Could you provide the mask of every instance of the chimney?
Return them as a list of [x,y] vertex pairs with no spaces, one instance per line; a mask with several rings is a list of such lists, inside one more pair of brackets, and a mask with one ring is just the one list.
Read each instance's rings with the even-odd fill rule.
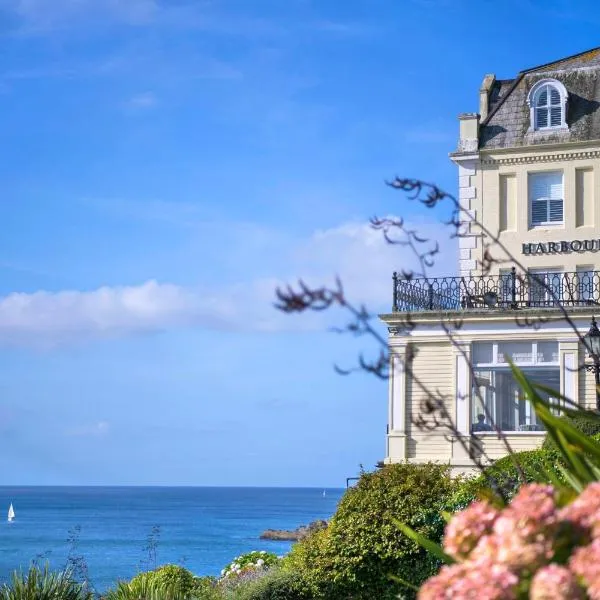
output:
[[495,81],[495,74],[485,74],[482,84],[480,88],[479,103],[479,111],[482,121],[485,120],[489,112],[489,100],[490,92]]
[[477,152],[478,148],[478,139],[480,115],[476,113],[463,113],[458,116],[460,123],[460,134],[457,152],[462,153],[466,153]]

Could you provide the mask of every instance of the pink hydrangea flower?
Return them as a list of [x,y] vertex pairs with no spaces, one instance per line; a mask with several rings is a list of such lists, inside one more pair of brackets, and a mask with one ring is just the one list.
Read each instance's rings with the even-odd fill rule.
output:
[[600,600],[600,537],[589,545],[576,548],[569,561],[570,570],[578,576],[586,587],[588,595],[591,600]]
[[503,565],[516,572],[527,571],[532,572],[536,569],[550,562],[554,554],[554,539],[558,525],[558,520],[554,496],[554,489],[550,486],[533,484],[522,487],[509,506],[494,520],[491,535],[484,536],[470,554],[470,558],[476,563],[491,561]]
[[464,510],[456,514],[448,524],[446,528],[443,545],[446,552],[457,560],[465,560],[469,555],[472,550],[483,536],[491,532],[493,524],[500,513],[487,502],[482,501],[473,503]]
[[561,521],[567,521],[577,534],[587,541],[594,537],[600,537],[600,482],[596,482],[587,486],[579,496],[571,503],[559,511],[558,516]]
[[517,533],[524,541],[537,541],[541,535],[551,535],[555,532],[558,522],[557,508],[555,501],[555,490],[551,485],[530,484],[522,487],[509,505],[494,523],[494,532],[501,537]]
[[562,599],[577,600],[582,600],[584,597],[583,591],[577,582],[575,577],[571,571],[565,567],[553,564],[541,568],[537,571],[532,580],[529,595],[530,600],[558,600]]
[[438,575],[430,579],[419,589],[418,600],[469,600],[475,598],[479,600],[512,600],[516,599],[518,579],[510,570],[501,565],[489,563],[476,568],[468,562],[442,567]]

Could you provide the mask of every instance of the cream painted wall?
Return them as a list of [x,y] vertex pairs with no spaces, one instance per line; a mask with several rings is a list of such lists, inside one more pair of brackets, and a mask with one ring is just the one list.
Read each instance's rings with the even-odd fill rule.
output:
[[[591,266],[600,271],[600,252],[587,251],[549,254],[525,255],[522,249],[523,243],[553,242],[600,239],[600,145],[594,147],[563,149],[537,147],[526,151],[512,152],[481,153],[478,166],[479,177],[475,178],[475,198],[471,200],[471,204],[484,228],[470,227],[483,235],[472,255],[477,262],[470,274],[480,275],[485,243],[489,244],[490,253],[497,259],[505,259],[512,255],[525,269],[540,268],[555,268],[565,271],[576,271],[577,267]],[[529,220],[529,205],[528,180],[530,173],[558,171],[563,173],[564,191],[564,224],[553,226],[531,227]],[[499,242],[506,248],[506,252],[484,233],[484,229],[493,235],[499,235]],[[501,266],[494,265],[491,271],[495,275]]]

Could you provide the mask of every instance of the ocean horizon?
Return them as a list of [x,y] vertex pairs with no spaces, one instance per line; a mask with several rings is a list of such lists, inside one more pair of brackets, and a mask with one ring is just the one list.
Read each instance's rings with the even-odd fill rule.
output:
[[13,571],[28,568],[32,561],[42,564],[48,563],[53,570],[63,568],[71,555],[87,567],[90,581],[98,592],[103,592],[120,580],[127,580],[139,572],[166,563],[181,564],[197,575],[218,575],[223,567],[237,555],[253,550],[264,550],[282,555],[290,550],[292,542],[261,540],[259,536],[265,529],[292,529],[318,519],[330,519],[345,489],[341,488],[143,486],[0,486],[0,512],[13,504],[16,517],[10,524],[5,516],[0,517],[0,582],[8,581]]

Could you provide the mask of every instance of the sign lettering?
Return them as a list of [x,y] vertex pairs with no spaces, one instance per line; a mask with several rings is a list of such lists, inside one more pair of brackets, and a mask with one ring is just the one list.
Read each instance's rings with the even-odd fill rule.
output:
[[526,255],[553,254],[588,251],[589,252],[598,252],[600,249],[600,239],[595,239],[591,240],[577,240],[554,242],[550,242],[526,243],[522,244],[522,253]]

